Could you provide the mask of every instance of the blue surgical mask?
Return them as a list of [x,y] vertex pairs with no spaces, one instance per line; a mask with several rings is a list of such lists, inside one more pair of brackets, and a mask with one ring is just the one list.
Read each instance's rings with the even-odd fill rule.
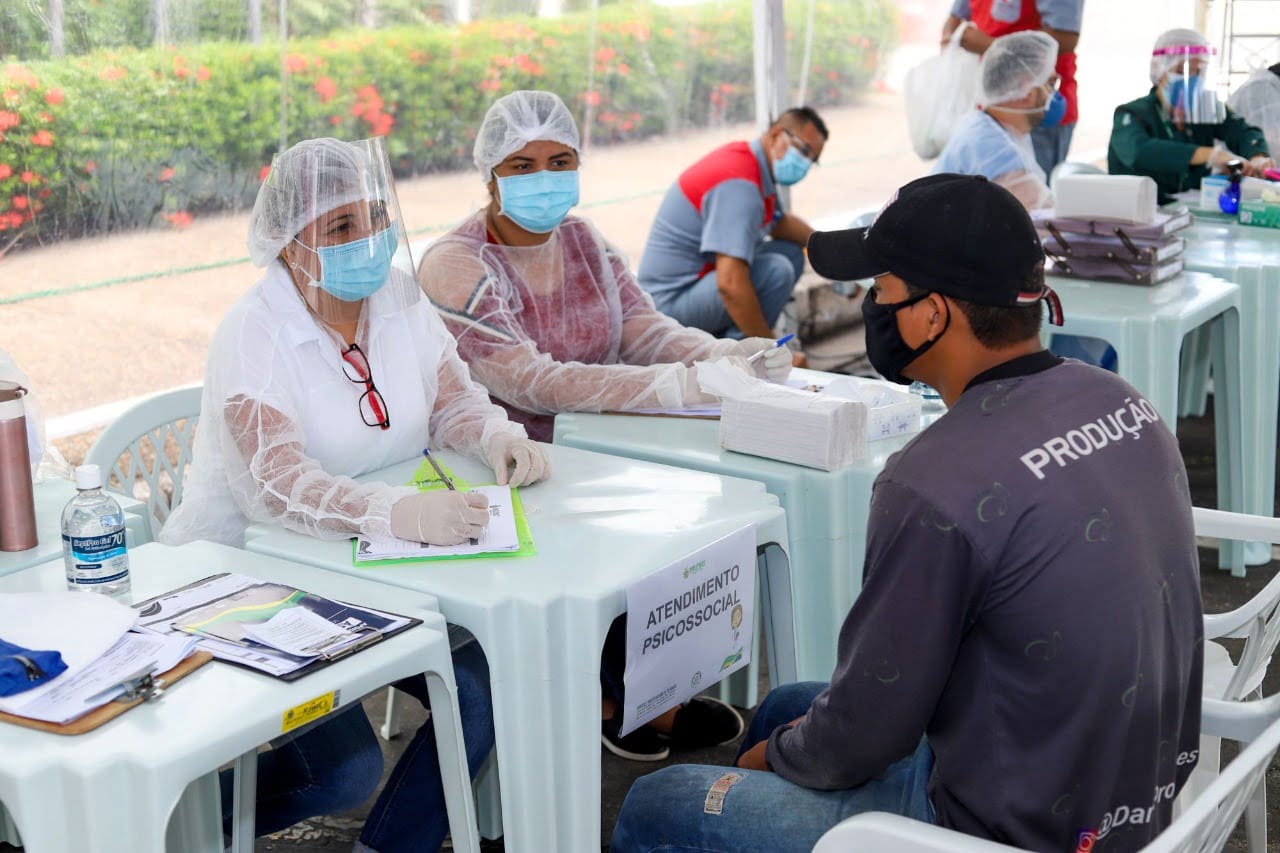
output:
[[1181,109],[1184,115],[1189,115],[1200,95],[1203,83],[1203,77],[1199,75],[1193,75],[1188,78],[1178,74],[1171,74],[1163,89],[1163,96],[1168,107],[1171,111]]
[[323,290],[343,301],[353,302],[368,298],[386,283],[398,245],[398,235],[395,228],[389,227],[371,236],[332,246],[321,246],[314,250],[321,261],[321,277],[318,283]]
[[794,145],[788,145],[787,151],[780,159],[773,161],[774,178],[777,184],[784,186],[794,185],[805,177],[812,164]]
[[1067,109],[1067,103],[1065,97],[1055,88],[1046,104],[1044,115],[1040,123],[1041,127],[1055,127],[1061,124]]
[[542,170],[535,173],[501,177],[496,177],[501,205],[500,212],[510,218],[523,229],[532,233],[544,234],[553,231],[579,201],[579,174],[577,170],[560,171]]

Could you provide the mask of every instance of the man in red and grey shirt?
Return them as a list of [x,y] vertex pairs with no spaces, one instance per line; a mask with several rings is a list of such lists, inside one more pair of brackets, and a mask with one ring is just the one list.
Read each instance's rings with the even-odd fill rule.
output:
[[797,183],[819,159],[828,136],[826,124],[811,107],[787,109],[758,140],[732,142],[713,151],[684,171],[669,189],[660,206],[639,265],[637,277],[641,286],[652,296],[658,309],[685,325],[726,337],[771,337],[774,325],[804,268],[803,247],[812,229],[804,220],[784,210],[775,188]]
[[1031,138],[1037,161],[1048,177],[1055,166],[1066,158],[1078,115],[1075,51],[1079,40],[1084,0],[953,0],[951,11],[943,29],[942,40],[945,45],[962,22],[969,23],[960,39],[965,50],[982,55],[995,38],[1012,33],[1030,30],[1042,30],[1058,42],[1059,50],[1055,69],[1060,79],[1058,91],[1066,101],[1066,110],[1059,123],[1052,126],[1039,126],[1032,130]]

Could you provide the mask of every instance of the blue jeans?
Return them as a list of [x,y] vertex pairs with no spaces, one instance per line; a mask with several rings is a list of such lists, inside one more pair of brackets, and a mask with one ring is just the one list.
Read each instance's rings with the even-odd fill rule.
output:
[[1066,159],[1075,127],[1075,123],[1048,128],[1042,127],[1035,127],[1031,133],[1031,140],[1034,153],[1037,162],[1045,172],[1046,180],[1050,177],[1054,166]]
[[[801,787],[769,772],[691,765],[671,766],[637,780],[626,797],[611,840],[610,853],[790,853],[807,853],[827,830],[844,819],[866,811],[886,811],[933,823],[934,815],[925,790],[933,765],[933,753],[924,739],[914,754],[891,765],[882,775],[852,790],[822,791]],[[806,713],[815,697],[828,685],[818,682],[802,682],[774,689],[763,701],[745,736],[739,755],[768,737],[774,729]],[[706,813],[703,806],[713,783],[729,771],[744,776],[727,791],[720,815]]]
[[[796,243],[784,240],[769,240],[762,243],[749,265],[750,275],[765,321],[773,327],[790,297],[797,281],[804,269],[803,247]],[[742,338],[742,332],[735,326],[726,309],[718,290],[716,273],[711,270],[689,287],[676,291],[665,291],[653,295],[657,308],[684,325],[701,329],[719,337]]]
[[[362,706],[356,705],[316,728],[259,756],[256,832],[260,835],[278,831],[306,818],[358,807],[376,790],[382,771],[382,752]],[[433,725],[428,719],[416,732],[392,772],[361,833],[360,842],[382,853],[438,850],[449,830]],[[466,753],[473,778],[495,744],[488,665],[478,643],[472,642],[454,651],[453,660]],[[397,682],[396,686],[429,707],[425,677],[418,676]],[[221,775],[225,831],[229,831],[232,779],[229,771]]]

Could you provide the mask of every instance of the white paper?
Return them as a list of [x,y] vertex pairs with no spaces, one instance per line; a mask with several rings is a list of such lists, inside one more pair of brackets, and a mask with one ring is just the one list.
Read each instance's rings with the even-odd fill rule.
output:
[[476,486],[469,490],[483,494],[489,499],[489,522],[479,538],[454,546],[441,546],[394,538],[379,539],[357,538],[356,562],[398,559],[472,555],[516,551],[520,546],[510,486]]
[[1157,188],[1153,179],[1144,176],[1122,175],[1075,174],[1059,176],[1053,187],[1055,217],[1091,220],[1106,220],[1147,224],[1154,222],[1157,209]]
[[6,641],[33,650],[57,650],[68,667],[61,675],[37,687],[9,698],[28,703],[52,690],[61,679],[72,677],[98,659],[120,639],[138,620],[138,612],[116,600],[96,592],[69,592],[0,594],[0,634]]
[[257,642],[299,657],[317,657],[323,652],[357,639],[358,635],[338,629],[326,619],[302,607],[295,607],[278,613],[265,623],[245,626],[245,633]]
[[145,671],[158,674],[174,667],[195,649],[194,638],[174,638],[130,631],[120,638],[97,660],[73,674],[65,672],[45,685],[49,688],[33,699],[28,692],[0,700],[0,710],[29,718],[60,724],[73,720],[126,692],[121,682]]
[[623,735],[699,693],[750,663],[754,647],[754,613],[756,570],[756,529],[749,524],[633,584],[627,591],[627,655],[624,675],[625,697],[621,731]]

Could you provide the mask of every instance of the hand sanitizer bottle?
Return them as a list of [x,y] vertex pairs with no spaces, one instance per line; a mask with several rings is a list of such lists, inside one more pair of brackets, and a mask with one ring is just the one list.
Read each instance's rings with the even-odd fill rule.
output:
[[62,532],[64,556],[68,587],[73,590],[93,591],[111,595],[126,594],[130,589],[130,583],[123,514],[121,507],[113,498],[102,491],[102,476],[98,465],[81,465],[74,470],[78,494],[67,503],[62,515]]

